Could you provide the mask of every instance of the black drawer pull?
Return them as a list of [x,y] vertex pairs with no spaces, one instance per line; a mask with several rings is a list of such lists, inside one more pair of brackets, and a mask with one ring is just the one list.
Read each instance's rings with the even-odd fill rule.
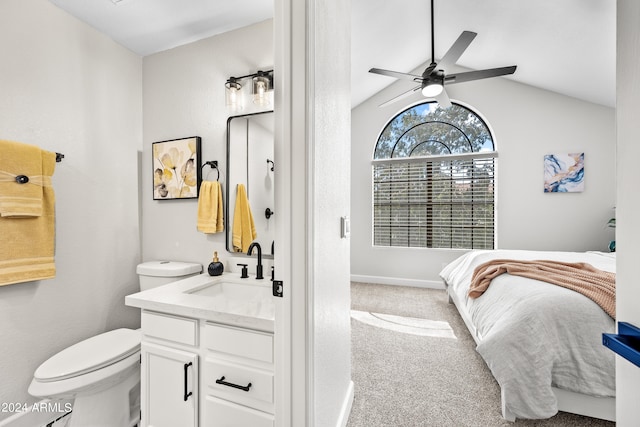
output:
[[184,401],[187,401],[188,397],[192,395],[194,393],[190,392],[187,392],[188,384],[187,377],[187,373],[189,366],[192,366],[192,362],[188,362],[190,363],[184,364]]
[[225,380],[225,376],[220,377],[222,378],[215,380],[216,384],[219,384],[234,388],[235,388],[248,392],[252,385],[250,382],[247,386],[242,386],[237,384],[231,383],[224,381]]

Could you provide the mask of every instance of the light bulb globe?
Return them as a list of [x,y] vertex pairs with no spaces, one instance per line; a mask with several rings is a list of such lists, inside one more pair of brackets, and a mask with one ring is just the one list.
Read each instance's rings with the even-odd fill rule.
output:
[[422,88],[422,94],[426,97],[435,97],[441,94],[444,88],[442,84],[435,82],[431,82]]

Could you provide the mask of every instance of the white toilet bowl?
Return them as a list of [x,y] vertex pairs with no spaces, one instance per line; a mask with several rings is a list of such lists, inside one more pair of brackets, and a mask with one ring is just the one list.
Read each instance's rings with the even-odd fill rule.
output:
[[[84,340],[58,353],[47,360],[36,370],[28,391],[34,397],[54,399],[74,399],[73,407],[69,427],[109,427],[132,426],[138,423],[140,412],[140,352],[141,334],[139,330],[117,329]],[[137,270],[140,280],[140,290],[146,290],[201,273],[202,264],[170,261],[151,261],[138,265]]]
[[117,426],[134,426],[139,420],[140,346],[141,336],[139,330],[117,329],[90,338],[71,346],[51,357],[37,369],[28,390],[30,394],[36,397],[54,399],[71,398],[75,399],[70,422],[70,426],[112,427]]

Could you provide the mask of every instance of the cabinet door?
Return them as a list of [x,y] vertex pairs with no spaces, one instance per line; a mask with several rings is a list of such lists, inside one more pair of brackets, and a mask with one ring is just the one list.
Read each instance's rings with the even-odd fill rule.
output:
[[144,342],[141,345],[142,362],[141,371],[141,396],[142,426],[157,427],[197,427],[198,411],[198,358],[197,354]]

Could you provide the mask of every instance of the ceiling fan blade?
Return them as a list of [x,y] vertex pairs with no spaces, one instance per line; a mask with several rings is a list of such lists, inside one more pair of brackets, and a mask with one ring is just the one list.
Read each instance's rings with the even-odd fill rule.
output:
[[421,89],[421,86],[417,86],[385,102],[379,105],[379,107],[384,107],[393,103],[412,94]]
[[448,95],[444,89],[440,94],[435,97],[435,98],[441,108],[448,108],[452,106],[452,104]]
[[475,80],[488,78],[495,77],[512,74],[516,71],[517,66],[511,66],[507,67],[502,67],[490,69],[481,70],[466,72],[461,73],[452,75],[447,75],[445,79],[445,84],[450,84],[466,82]]
[[418,82],[422,82],[422,77],[410,74],[381,69],[377,68],[371,68],[368,72],[392,77],[399,79],[409,80]]
[[477,33],[468,31],[463,31],[459,37],[445,54],[442,58],[438,64],[438,69],[445,69],[456,63],[457,61],[477,35]]

